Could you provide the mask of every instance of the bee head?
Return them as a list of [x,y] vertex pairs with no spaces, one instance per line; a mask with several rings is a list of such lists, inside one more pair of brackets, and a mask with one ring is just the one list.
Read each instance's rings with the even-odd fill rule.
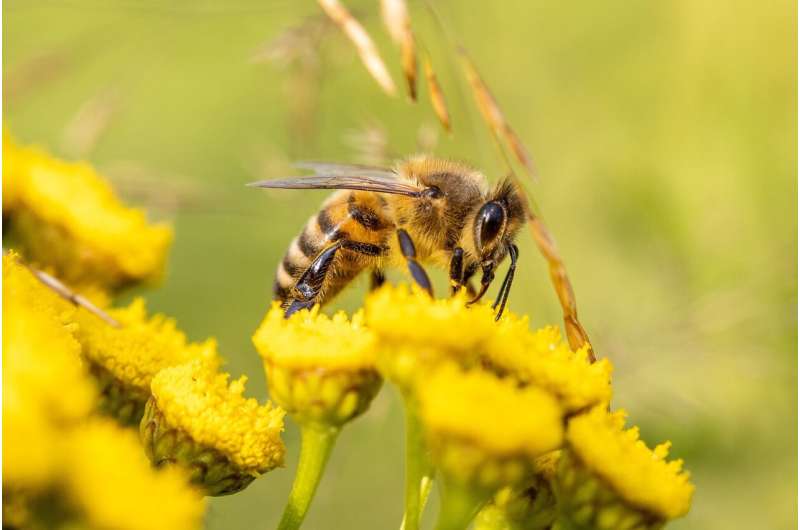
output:
[[473,232],[475,247],[480,258],[482,265],[487,265],[491,262],[494,266],[506,256],[508,246],[512,243],[517,233],[525,220],[525,207],[519,188],[509,179],[503,181],[489,194],[488,199],[479,209],[473,223]]

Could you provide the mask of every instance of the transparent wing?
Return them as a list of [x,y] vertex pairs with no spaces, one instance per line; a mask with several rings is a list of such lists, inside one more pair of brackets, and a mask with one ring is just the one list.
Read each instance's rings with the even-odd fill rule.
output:
[[337,166],[341,169],[347,167],[351,173],[347,174],[329,173],[324,173],[321,168],[316,169],[319,174],[312,176],[301,176],[272,180],[264,180],[251,183],[247,186],[262,188],[300,189],[345,189],[369,191],[380,193],[396,194],[414,197],[419,196],[424,189],[409,182],[398,179],[396,174],[389,172],[379,175],[375,173],[359,173],[351,166]]

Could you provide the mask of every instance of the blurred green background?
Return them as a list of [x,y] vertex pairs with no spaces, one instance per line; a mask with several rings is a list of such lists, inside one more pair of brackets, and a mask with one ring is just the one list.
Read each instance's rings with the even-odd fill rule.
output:
[[[669,437],[692,473],[697,490],[692,512],[671,529],[795,528],[797,515],[797,150],[797,11],[792,1],[557,2],[550,0],[491,2],[434,0],[448,31],[434,23],[423,3],[411,2],[415,29],[433,56],[453,113],[454,136],[440,135],[426,96],[416,105],[386,97],[368,76],[348,43],[320,19],[314,2],[95,0],[7,0],[3,6],[4,121],[21,142],[41,144],[62,157],[90,159],[112,180],[129,201],[146,206],[153,218],[174,221],[176,239],[164,285],[145,293],[152,309],[174,315],[194,340],[217,335],[230,372],[250,376],[249,394],[264,400],[266,392],[260,361],[249,339],[268,305],[273,272],[288,243],[322,199],[325,193],[256,191],[242,186],[247,181],[286,174],[288,160],[303,158],[364,161],[409,154],[423,148],[472,162],[495,178],[503,171],[458,73],[445,33],[466,44],[511,121],[534,155],[542,179],[533,190],[569,267],[583,320],[598,352],[615,363],[615,406],[627,408],[650,444]],[[398,398],[387,388],[365,416],[344,430],[308,519],[307,528],[393,528],[401,520],[402,425]],[[288,466],[263,477],[241,494],[211,501],[206,524],[212,529],[271,528],[287,496],[297,453],[297,430],[287,426]],[[560,311],[541,258],[527,233],[521,239],[522,269],[509,301],[513,311],[530,313],[534,324],[560,323]],[[400,88],[399,59],[380,24],[377,2],[348,1],[375,38]],[[367,283],[362,280],[332,306],[353,309],[360,303]]]

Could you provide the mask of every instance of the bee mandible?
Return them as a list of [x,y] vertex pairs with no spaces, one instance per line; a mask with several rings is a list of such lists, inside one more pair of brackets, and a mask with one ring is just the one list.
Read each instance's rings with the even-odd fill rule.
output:
[[[299,310],[328,302],[363,271],[371,271],[373,288],[383,283],[385,267],[406,267],[415,282],[429,294],[433,294],[431,282],[422,264],[426,263],[448,270],[453,294],[463,287],[471,294],[470,304],[482,299],[494,279],[498,264],[508,255],[511,262],[493,306],[498,320],[504,311],[514,277],[519,251],[513,240],[527,219],[524,196],[513,180],[505,179],[491,189],[483,174],[461,163],[424,156],[418,156],[398,163],[394,169],[370,166],[304,162],[296,164],[298,168],[313,171],[314,175],[253,182],[251,186],[263,188],[308,189],[337,189],[307,222],[301,234],[293,239],[276,273],[274,292],[288,316]],[[480,271],[480,287],[476,292],[470,280]]]

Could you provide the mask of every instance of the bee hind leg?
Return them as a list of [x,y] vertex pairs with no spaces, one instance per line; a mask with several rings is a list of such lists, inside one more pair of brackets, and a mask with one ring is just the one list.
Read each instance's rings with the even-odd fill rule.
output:
[[413,241],[405,229],[397,229],[397,235],[401,251],[406,260],[408,268],[415,282],[430,295],[433,296],[432,286],[429,278],[426,272],[420,263],[416,260],[416,250]]
[[303,273],[295,284],[283,315],[287,318],[297,311],[310,308],[320,301],[320,295],[327,276],[330,271],[337,253],[342,248],[370,256],[377,256],[385,253],[385,248],[376,245],[347,240],[339,240],[319,253],[311,264]]

